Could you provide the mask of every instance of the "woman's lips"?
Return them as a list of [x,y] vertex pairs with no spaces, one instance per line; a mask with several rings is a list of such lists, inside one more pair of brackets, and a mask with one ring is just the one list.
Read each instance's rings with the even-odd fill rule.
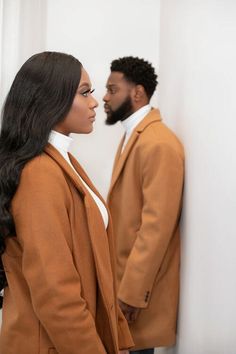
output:
[[93,122],[97,119],[95,119],[95,114],[94,116],[89,117],[90,121]]

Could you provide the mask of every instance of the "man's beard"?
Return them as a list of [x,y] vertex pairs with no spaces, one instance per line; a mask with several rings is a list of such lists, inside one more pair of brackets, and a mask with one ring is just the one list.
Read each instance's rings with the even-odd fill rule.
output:
[[118,121],[122,121],[129,117],[133,112],[132,104],[131,99],[130,97],[126,97],[128,98],[114,111],[111,110],[111,108],[107,114],[107,118],[104,122],[108,125],[113,125],[117,123]]

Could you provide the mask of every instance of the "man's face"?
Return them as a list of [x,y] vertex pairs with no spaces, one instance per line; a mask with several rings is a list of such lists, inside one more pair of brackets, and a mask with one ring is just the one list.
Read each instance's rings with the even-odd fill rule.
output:
[[124,77],[123,73],[117,72],[111,72],[106,85],[107,91],[103,99],[105,103],[104,106],[105,113],[107,114],[106,124],[112,125],[121,120],[121,121],[125,119],[133,113],[132,94],[134,90],[135,85],[127,81]]

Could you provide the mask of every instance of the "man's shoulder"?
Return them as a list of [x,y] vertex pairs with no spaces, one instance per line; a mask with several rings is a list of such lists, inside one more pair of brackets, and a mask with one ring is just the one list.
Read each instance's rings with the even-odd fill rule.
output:
[[152,143],[169,142],[169,143],[173,142],[177,142],[181,144],[179,139],[173,130],[166,125],[163,121],[159,120],[160,121],[153,121],[146,125],[146,127],[140,132],[140,142],[146,141]]
[[[165,145],[174,150],[182,155],[184,155],[183,147],[181,142],[173,130],[168,127],[161,119],[154,119],[154,115],[152,115],[152,121],[147,124],[139,133],[139,137],[137,143],[137,147],[142,148],[146,147],[146,149],[151,148],[149,149],[157,148],[162,145]],[[148,115],[143,119],[148,121],[149,115]]]

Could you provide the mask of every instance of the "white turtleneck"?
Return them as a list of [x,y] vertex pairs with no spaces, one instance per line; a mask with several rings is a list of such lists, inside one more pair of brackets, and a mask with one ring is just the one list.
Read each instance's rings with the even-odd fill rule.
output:
[[68,163],[78,176],[82,182],[93,198],[98,207],[103,219],[105,227],[107,228],[108,222],[108,213],[106,208],[102,201],[100,199],[91,189],[81,177],[75,169],[70,161],[68,153],[70,145],[73,140],[71,137],[65,135],[60,133],[53,130],[52,130],[49,137],[49,143],[53,145],[60,153]]
[[142,107],[131,115],[126,119],[122,121],[121,122],[121,123],[125,130],[125,139],[122,147],[122,151],[121,151],[122,153],[131,135],[135,128],[143,119],[151,110],[151,105],[148,104]]

